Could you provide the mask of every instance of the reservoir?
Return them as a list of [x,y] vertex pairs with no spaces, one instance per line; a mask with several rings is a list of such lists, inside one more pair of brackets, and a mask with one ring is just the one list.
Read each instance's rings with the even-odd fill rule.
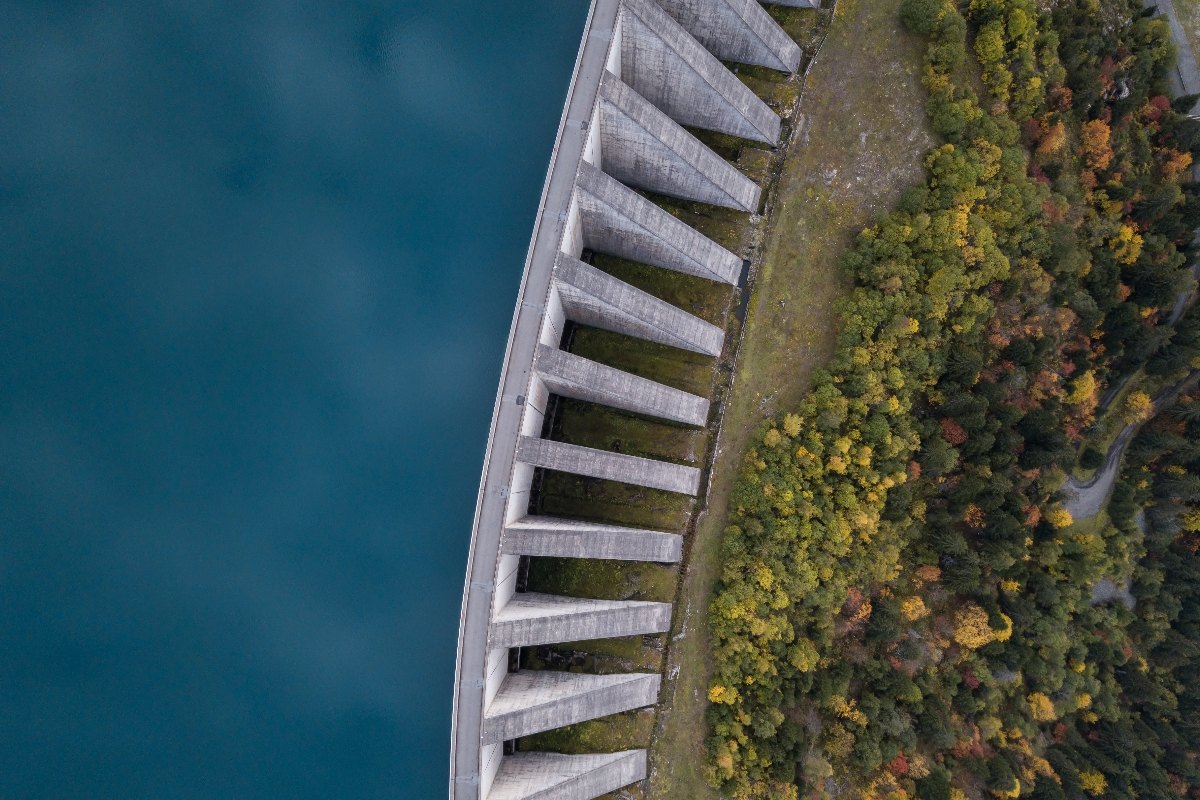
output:
[[0,798],[429,798],[445,796],[454,654],[468,541],[499,371],[534,216],[586,12],[586,1],[248,2],[234,4],[11,2],[0,33],[0,501]]

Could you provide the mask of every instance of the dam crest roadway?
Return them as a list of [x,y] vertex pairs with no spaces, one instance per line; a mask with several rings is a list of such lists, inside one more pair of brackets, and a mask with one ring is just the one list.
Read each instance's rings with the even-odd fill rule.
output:
[[[502,370],[472,534],[460,625],[455,680],[449,792],[451,800],[589,800],[646,778],[646,750],[576,755],[515,750],[513,743],[522,737],[657,703],[659,673],[594,674],[512,668],[511,650],[539,645],[666,633],[671,625],[670,603],[573,598],[518,590],[522,559],[548,557],[675,563],[683,557],[681,534],[530,514],[531,491],[538,470],[555,471],[696,496],[702,487],[700,468],[556,441],[542,435],[554,395],[686,426],[705,427],[710,415],[710,400],[576,355],[560,347],[568,324],[587,326],[715,358],[723,351],[724,330],[586,263],[587,253],[601,253],[733,286],[743,271],[742,259],[645,198],[643,191],[756,214],[762,189],[684,128],[689,126],[775,146],[781,131],[781,119],[721,62],[735,62],[790,73],[801,63],[801,50],[756,0],[593,0],[539,208]],[[813,7],[809,0],[776,0],[778,5]]]

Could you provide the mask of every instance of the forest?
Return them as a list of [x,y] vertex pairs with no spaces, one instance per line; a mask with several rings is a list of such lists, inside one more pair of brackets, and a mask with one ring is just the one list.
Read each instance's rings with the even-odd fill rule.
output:
[[[1176,55],[1165,23],[1134,0],[1061,0],[1048,6],[1027,0],[904,0],[901,20],[925,41],[926,116],[940,143],[926,156],[926,182],[908,191],[898,208],[859,235],[840,265],[853,284],[839,304],[840,328],[835,355],[800,405],[766,424],[742,463],[723,540],[723,572],[709,614],[715,669],[709,692],[709,780],[737,800],[765,798],[1200,798],[1200,392],[1200,314],[1191,309],[1193,237],[1200,222],[1200,192],[1192,181],[1192,161],[1200,152],[1200,124],[1183,113],[1197,98],[1170,98],[1166,77]],[[1098,475],[1122,434],[1131,440],[1110,498],[1099,511],[1073,516],[1067,478]]]

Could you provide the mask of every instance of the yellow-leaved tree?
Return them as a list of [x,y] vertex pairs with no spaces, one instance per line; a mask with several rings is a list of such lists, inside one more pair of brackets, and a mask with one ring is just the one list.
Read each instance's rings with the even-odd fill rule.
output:
[[1028,695],[1027,699],[1033,718],[1040,722],[1049,722],[1055,720],[1057,716],[1053,703],[1047,695],[1041,692],[1033,692]]
[[975,649],[985,646],[994,640],[994,632],[990,627],[987,613],[979,606],[973,603],[968,603],[955,613],[955,629],[953,637],[959,644],[970,649]]
[[1134,391],[1127,397],[1122,410],[1122,416],[1125,422],[1132,424],[1143,422],[1149,419],[1153,414],[1153,402],[1149,395],[1142,391]]
[[1082,788],[1087,792],[1093,796],[1102,796],[1107,788],[1107,782],[1105,776],[1101,773],[1097,771],[1085,771],[1079,773],[1079,781]]

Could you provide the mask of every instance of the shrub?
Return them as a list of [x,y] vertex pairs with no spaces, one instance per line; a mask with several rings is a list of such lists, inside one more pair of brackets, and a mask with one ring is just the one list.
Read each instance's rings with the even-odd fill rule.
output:
[[1089,470],[1097,469],[1103,465],[1105,458],[1104,454],[1098,449],[1092,446],[1086,446],[1080,455],[1079,462],[1079,466],[1084,469]]
[[928,776],[917,781],[916,787],[918,800],[950,800],[951,796],[950,775],[943,767],[935,767]]
[[943,6],[943,0],[903,0],[900,9],[900,18],[905,27],[912,32],[922,35],[930,34]]

